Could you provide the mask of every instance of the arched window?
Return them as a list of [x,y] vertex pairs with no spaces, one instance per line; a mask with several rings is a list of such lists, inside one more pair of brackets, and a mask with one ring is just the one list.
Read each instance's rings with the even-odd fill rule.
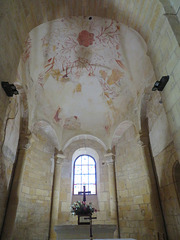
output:
[[91,194],[96,194],[97,190],[96,177],[96,162],[93,157],[92,157],[89,155],[79,155],[74,162],[73,181],[73,194],[77,196],[78,192],[83,191],[83,186],[87,187],[86,188],[86,191],[91,191]]

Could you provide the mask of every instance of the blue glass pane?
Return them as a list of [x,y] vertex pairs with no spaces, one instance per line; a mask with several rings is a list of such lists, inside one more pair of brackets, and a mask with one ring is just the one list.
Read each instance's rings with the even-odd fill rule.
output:
[[74,184],[81,183],[81,175],[74,175]]
[[91,174],[95,174],[95,166],[89,166],[89,173]]
[[81,165],[81,157],[78,157],[75,162],[75,165]]
[[74,185],[74,194],[78,194],[78,192],[82,191],[82,185]]
[[89,165],[95,165],[95,162],[93,158],[89,157]]
[[96,190],[95,192],[96,188],[95,185],[89,185],[89,191],[91,191],[91,194],[96,194]]
[[82,184],[85,185],[83,184],[88,183],[88,175],[82,175]]
[[81,174],[82,173],[81,170],[81,166],[75,166],[75,174]]
[[82,165],[87,165],[88,163],[88,158],[90,157],[86,156],[82,156]]
[[88,174],[88,166],[82,166],[82,174]]
[[89,175],[89,183],[94,183],[95,185],[95,175]]

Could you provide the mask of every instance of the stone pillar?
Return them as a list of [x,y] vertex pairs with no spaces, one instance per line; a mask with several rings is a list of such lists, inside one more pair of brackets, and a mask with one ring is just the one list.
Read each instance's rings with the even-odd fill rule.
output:
[[18,148],[16,164],[12,181],[12,184],[9,195],[9,200],[7,206],[4,222],[2,230],[1,240],[8,240],[12,239],[14,227],[15,226],[16,214],[19,202],[19,201],[21,190],[23,180],[25,161],[27,152],[31,145],[30,140],[32,136],[30,133],[29,135],[23,136],[21,134],[20,138]]
[[109,185],[110,201],[110,215],[112,219],[117,219],[117,209],[116,194],[116,190],[115,173],[115,169],[113,155],[112,153],[108,153],[105,157],[107,159],[106,161],[108,168],[108,173]]
[[65,157],[63,154],[57,153],[56,153],[54,158],[55,162],[54,175],[52,199],[52,206],[51,221],[50,238],[50,240],[52,240],[56,239],[56,234],[54,230],[54,227],[57,223],[58,225],[58,219],[59,207],[60,187],[61,173],[61,169],[63,161]]
[[[161,200],[159,181],[156,169],[156,165],[153,158],[152,151],[150,147],[150,142],[147,122],[145,121],[143,126],[142,124],[142,129],[141,134],[140,134],[138,139],[138,143],[142,148],[148,171],[149,178],[151,184],[148,186],[150,187],[149,192],[149,199],[152,211],[154,222],[154,228],[157,234],[163,233],[166,237],[167,240],[168,238],[168,234],[167,232],[165,218],[163,209],[162,204],[162,198]],[[153,197],[150,196],[152,195]]]
[[180,163],[180,129],[178,130],[177,130],[173,136],[175,149],[176,149],[179,163]]

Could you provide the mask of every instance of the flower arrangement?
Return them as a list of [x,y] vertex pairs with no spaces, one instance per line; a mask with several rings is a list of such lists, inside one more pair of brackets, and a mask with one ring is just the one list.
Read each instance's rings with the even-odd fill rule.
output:
[[97,212],[97,210],[96,209],[92,207],[92,203],[90,202],[89,204],[85,204],[87,203],[83,201],[82,202],[78,201],[76,202],[74,202],[72,206],[71,204],[71,213],[74,215],[91,215],[95,212]]

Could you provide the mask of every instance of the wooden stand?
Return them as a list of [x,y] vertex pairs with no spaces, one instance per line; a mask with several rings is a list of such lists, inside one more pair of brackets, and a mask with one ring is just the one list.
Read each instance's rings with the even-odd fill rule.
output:
[[[90,215],[78,215],[78,225],[90,225],[90,219]],[[87,221],[88,219],[89,221]]]
[[97,219],[97,217],[92,217],[91,215],[88,217],[84,219],[89,219],[90,221],[90,240],[94,239],[93,238],[92,229],[92,219]]

